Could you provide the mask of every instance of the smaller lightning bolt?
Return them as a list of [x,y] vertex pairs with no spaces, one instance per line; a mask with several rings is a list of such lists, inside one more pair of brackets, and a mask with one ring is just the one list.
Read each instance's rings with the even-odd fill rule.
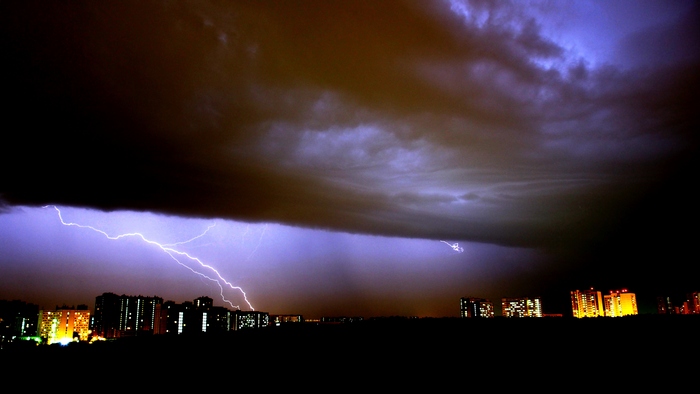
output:
[[165,247],[168,246],[174,246],[186,244],[192,242],[197,239],[202,237],[207,234],[210,229],[214,227],[217,224],[213,224],[209,226],[208,227],[203,233],[196,236],[188,240],[174,243],[170,244],[163,244],[161,245]]
[[459,246],[459,244],[457,243],[451,244],[445,241],[443,241],[441,240],[440,242],[444,243],[451,247],[454,250],[459,253],[460,253],[464,252],[464,248]]
[[[260,246],[260,245],[262,242],[263,235],[264,235],[267,228],[267,224],[264,225],[266,226],[264,226],[258,242],[258,243],[255,248],[250,254],[246,260],[247,262],[253,256]],[[247,233],[247,228],[246,231]]]
[[[202,277],[218,284],[222,300],[230,305],[236,310],[241,308],[224,297],[224,284],[230,288],[238,291],[242,294],[245,301],[252,311],[254,309],[242,288],[235,286],[223,278],[219,272],[213,267],[203,262],[198,258],[191,255],[185,252],[174,249],[173,246],[185,244],[193,241],[205,235],[215,225],[210,225],[203,233],[187,241],[180,242],[169,244],[162,244],[148,239],[143,235],[139,233],[128,233],[115,236],[111,236],[107,233],[91,226],[69,222],[65,222],[58,207],[53,206],[57,213],[62,224],[66,226],[75,226],[81,228],[86,228],[102,234],[107,238],[111,240],[117,240],[126,237],[137,237],[149,244],[156,246],[166,253],[176,262],[180,265],[188,269],[192,272]],[[204,274],[183,263],[179,258],[185,258],[197,263],[202,267],[212,271],[216,277],[211,277]],[[46,205],[44,208],[50,207]]]

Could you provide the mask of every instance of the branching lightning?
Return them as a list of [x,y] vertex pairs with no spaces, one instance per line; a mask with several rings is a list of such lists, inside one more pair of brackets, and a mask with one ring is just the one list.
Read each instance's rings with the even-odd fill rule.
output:
[[441,240],[440,242],[444,243],[451,247],[454,250],[459,253],[460,253],[464,252],[464,248],[459,246],[459,244],[457,243],[451,244],[445,241],[443,241]]
[[[170,244],[162,244],[148,239],[143,235],[139,233],[128,233],[115,236],[111,236],[107,233],[91,226],[64,221],[61,212],[58,207],[53,206],[57,213],[60,220],[63,225],[89,229],[102,234],[107,238],[111,240],[117,240],[127,237],[137,237],[149,244],[156,246],[166,253],[176,262],[180,265],[188,269],[192,272],[204,278],[214,282],[219,286],[222,300],[230,305],[235,309],[240,309],[240,307],[234,304],[224,296],[224,285],[241,293],[250,310],[255,310],[248,300],[245,292],[241,287],[235,286],[222,277],[220,273],[213,267],[203,262],[198,258],[187,253],[173,248],[174,246],[186,244],[204,236],[215,225],[210,225],[203,233],[194,237],[189,240]],[[215,274],[215,277],[211,277],[203,273],[198,271],[184,263],[180,259],[186,259],[197,263],[203,268],[207,269]]]

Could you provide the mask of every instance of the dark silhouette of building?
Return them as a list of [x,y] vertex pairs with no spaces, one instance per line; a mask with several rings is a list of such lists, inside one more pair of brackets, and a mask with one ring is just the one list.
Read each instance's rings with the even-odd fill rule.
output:
[[672,314],[673,312],[673,307],[672,303],[671,298],[670,296],[661,296],[657,297],[657,312],[660,314]]
[[463,318],[473,318],[477,317],[486,318],[494,318],[494,310],[493,303],[486,299],[471,297],[464,297],[460,299],[460,316]]
[[112,293],[105,293],[96,297],[93,327],[94,334],[104,338],[114,338],[154,334],[163,301],[161,297],[154,297],[119,295]]
[[685,295],[685,297],[678,295],[657,297],[657,312],[660,314],[672,314],[676,315],[681,314],[687,315],[692,314],[700,314],[700,292],[692,292]]
[[194,325],[199,328],[197,332],[218,333],[225,332],[231,330],[233,317],[231,311],[224,307],[218,307],[213,305],[213,300],[208,297],[200,297],[194,300]]
[[172,301],[166,301],[162,306],[157,334],[184,334],[207,333],[217,333],[226,332],[232,330],[233,322],[233,312],[224,307],[214,306],[212,298],[206,297],[200,297],[192,301],[188,301],[178,304]]
[[0,341],[9,341],[16,337],[31,336],[36,336],[39,313],[39,309],[38,305],[27,303],[23,301],[15,300],[10,301],[4,300],[0,300]]

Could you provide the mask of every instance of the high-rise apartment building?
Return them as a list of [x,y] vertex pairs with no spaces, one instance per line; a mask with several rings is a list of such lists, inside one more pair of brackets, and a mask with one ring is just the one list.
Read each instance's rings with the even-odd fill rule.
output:
[[612,317],[618,317],[630,315],[637,315],[638,311],[636,297],[634,293],[627,292],[627,289],[610,291],[610,294],[604,296],[605,316]]
[[154,334],[170,334],[210,333],[225,332],[232,330],[233,320],[233,312],[224,307],[214,306],[212,298],[206,297],[200,297],[192,301],[186,301],[180,304],[171,301],[167,301],[162,304],[158,315],[159,323],[154,331]]
[[671,297],[667,296],[659,296],[661,297],[657,297],[657,312],[660,314],[673,314],[673,306],[672,302]]
[[502,298],[502,315],[505,317],[543,317],[542,312],[541,297],[535,297],[533,298]]
[[93,329],[98,336],[105,338],[115,338],[127,336],[149,335],[154,333],[154,329],[158,324],[159,311],[163,301],[161,297],[153,297],[118,295],[111,293],[105,293],[96,297]]
[[693,292],[689,294],[688,293],[689,313],[690,314],[700,314],[700,292]]
[[463,318],[471,318],[475,317],[490,318],[494,318],[494,310],[493,303],[486,299],[481,298],[469,297],[464,297],[460,299],[460,316]]
[[237,310],[234,314],[234,319],[233,330],[238,330],[250,328],[258,328],[267,327],[269,324],[269,315],[267,312],[253,311],[245,311]]
[[659,314],[683,314],[687,315],[692,314],[700,314],[700,292],[692,292],[685,295],[685,297],[677,294],[672,297],[670,296],[657,297],[657,310]]
[[186,320],[190,313],[189,311],[193,309],[192,303],[188,303],[178,304],[173,301],[165,301],[161,308],[160,323],[157,329],[157,334],[180,334],[184,333],[187,326]]
[[591,288],[590,290],[579,291],[579,290],[571,291],[572,312],[574,317],[578,318],[589,317],[600,317],[604,316],[604,307],[602,293]]
[[213,305],[213,299],[209,297],[200,297],[194,300],[194,317],[198,328],[197,332],[225,332],[231,330],[233,316],[231,311],[224,307],[218,307]]
[[58,309],[54,311],[39,311],[38,331],[38,335],[44,339],[47,344],[57,343],[61,343],[65,344],[74,341],[88,341],[90,332],[90,313],[88,310],[74,309]]
[[33,336],[37,335],[39,306],[31,303],[27,303],[19,300],[0,300],[0,342],[4,338],[22,337]]

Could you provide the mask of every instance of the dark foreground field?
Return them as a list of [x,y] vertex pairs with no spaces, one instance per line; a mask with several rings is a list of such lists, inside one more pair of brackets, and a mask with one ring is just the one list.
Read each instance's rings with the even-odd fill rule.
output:
[[336,325],[300,324],[229,333],[225,335],[165,336],[130,338],[92,344],[75,344],[67,346],[10,346],[0,351],[3,370],[29,368],[49,363],[61,373],[97,374],[123,372],[127,374],[154,371],[163,374],[179,374],[224,372],[238,376],[260,376],[298,378],[305,382],[316,379],[366,379],[373,376],[377,379],[464,379],[472,381],[481,377],[498,380],[492,384],[506,384],[521,380],[543,383],[563,379],[601,382],[615,375],[619,382],[639,387],[665,380],[683,379],[684,368],[691,367],[697,380],[697,363],[700,347],[700,316],[665,316],[647,315],[621,318],[578,319],[566,318],[517,319],[383,319]]

